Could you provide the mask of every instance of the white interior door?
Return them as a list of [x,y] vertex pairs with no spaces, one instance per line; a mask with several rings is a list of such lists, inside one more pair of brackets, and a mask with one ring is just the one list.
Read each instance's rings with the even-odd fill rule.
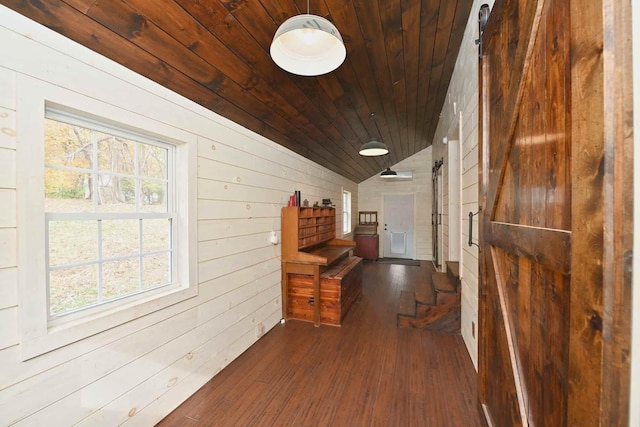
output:
[[414,259],[414,248],[415,244],[414,231],[414,194],[407,195],[384,195],[383,218],[383,257],[390,258],[397,258]]

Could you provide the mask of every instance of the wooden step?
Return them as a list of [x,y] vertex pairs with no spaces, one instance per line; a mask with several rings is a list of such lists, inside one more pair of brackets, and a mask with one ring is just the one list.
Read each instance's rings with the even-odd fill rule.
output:
[[415,298],[417,303],[427,305],[436,305],[436,294],[435,290],[431,281],[427,279],[415,285]]
[[459,263],[460,262],[454,261],[449,261],[447,262],[446,263],[446,270],[447,274],[449,277],[450,281],[451,281],[456,284],[456,286],[460,284]]
[[460,334],[461,312],[460,298],[460,293],[443,293],[438,296],[438,305],[432,306],[418,304],[415,317],[399,315],[397,317],[397,325],[400,327],[409,327],[423,329],[441,333],[454,334]]
[[401,291],[399,300],[398,317],[402,316],[411,317],[415,318],[416,314],[416,300],[414,292],[406,291]]
[[457,288],[456,283],[451,281],[447,273],[436,272],[431,275],[435,292],[448,293],[457,293]]

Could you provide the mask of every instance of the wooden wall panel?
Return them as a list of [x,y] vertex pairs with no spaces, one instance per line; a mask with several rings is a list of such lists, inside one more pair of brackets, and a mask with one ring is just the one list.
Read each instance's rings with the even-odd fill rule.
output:
[[552,102],[548,100],[561,98],[566,93],[570,83],[570,70],[562,65],[569,61],[568,53],[570,44],[569,31],[563,20],[569,15],[567,2],[558,2],[553,9],[548,12],[551,16],[550,21],[556,23],[552,31],[547,31],[545,40],[541,42],[541,47],[548,55],[546,74],[546,79],[543,83],[549,94],[549,99],[545,99],[543,120],[551,131],[545,135],[546,141],[546,160],[548,173],[546,175],[546,192],[544,196],[546,200],[545,222],[542,226],[559,229],[568,229],[571,222],[571,212],[566,207],[571,199],[570,175],[571,171],[570,164],[562,160],[570,156],[570,143],[566,135],[570,135],[570,123],[567,104],[562,102]]
[[[630,175],[629,68],[624,66],[629,31],[628,3],[601,1],[584,6],[580,1],[505,1],[494,11],[483,39],[485,46],[481,77],[483,86],[482,171],[481,289],[482,323],[480,374],[481,400],[496,425],[627,426],[628,400],[628,357],[630,329],[630,277],[622,253],[629,255],[630,241],[631,205],[628,201]],[[521,405],[516,409],[507,400],[491,396],[492,391],[503,386],[516,395]],[[510,367],[514,373],[514,382],[503,374]],[[513,352],[505,359],[505,347]]]
[[[121,366],[75,392],[63,397],[25,420],[32,425],[41,425],[54,416],[60,424],[71,425],[99,410],[128,391],[135,388],[142,382],[159,374],[165,379],[164,388],[169,389],[188,376],[196,368],[207,361],[220,345],[223,348],[236,339],[236,322],[246,328],[239,335],[246,333],[246,329],[255,329],[256,325],[250,319],[254,314],[263,320],[273,313],[275,306],[274,301],[278,299],[278,287],[273,287],[244,302],[232,306],[234,310],[224,310],[222,314],[206,322],[202,322],[197,328],[185,331],[160,347],[152,348],[141,358],[130,360]],[[118,419],[118,424],[128,420],[128,412],[134,409],[141,410],[153,400],[151,396],[137,395],[134,400],[144,404],[139,407],[129,404],[127,412],[123,411],[111,417]],[[178,371],[171,370],[174,375],[167,378],[165,370],[179,363],[184,370]],[[164,327],[173,328],[180,324],[189,325],[184,322],[171,321],[164,323]],[[105,418],[105,413],[91,417],[95,419]],[[82,410],[67,410],[80,407]],[[90,425],[89,421],[85,420],[86,425]]]
[[[573,31],[586,32],[581,42],[575,44],[572,56],[572,89],[573,99],[584,99],[584,104],[576,104],[573,109],[575,116],[572,121],[572,137],[581,141],[583,149],[573,154],[571,178],[588,182],[591,186],[573,192],[574,206],[573,211],[574,251],[577,256],[585,257],[589,254],[596,254],[597,258],[601,258],[604,250],[604,238],[602,234],[604,207],[601,194],[603,185],[603,124],[600,120],[592,122],[586,117],[604,117],[604,106],[602,100],[603,84],[603,65],[599,58],[603,49],[603,22],[591,18],[597,13],[601,13],[602,1],[588,3],[579,13],[576,5],[572,3],[571,12],[573,23]],[[569,396],[570,423],[588,425],[590,416],[582,405],[592,408],[600,408],[600,390],[602,383],[602,368],[600,358],[590,358],[589,353],[602,353],[602,293],[603,273],[601,263],[582,263],[573,274],[574,280],[582,282],[583,293],[572,293],[572,308],[571,315],[572,335],[570,351],[575,355],[576,368],[571,371],[570,381],[573,388],[581,390],[580,396],[574,395]],[[589,217],[582,216],[580,212],[590,212]],[[590,116],[585,116],[588,106]]]
[[280,218],[248,218],[244,219],[235,219],[223,221],[213,220],[203,220],[199,222],[199,230],[198,237],[200,242],[216,239],[228,238],[245,234],[255,234],[263,232],[266,230],[277,229],[280,222]]
[[[629,405],[637,404],[629,400],[629,362],[632,282],[631,278],[633,209],[631,200],[633,145],[632,103],[631,28],[631,10],[633,2],[602,0],[584,7],[573,1],[570,8],[574,22],[571,34],[572,55],[571,60],[572,98],[580,101],[573,104],[574,118],[570,127],[577,146],[572,146],[572,196],[576,201],[571,219],[575,226],[574,243],[576,250],[587,262],[575,264],[576,280],[585,291],[572,296],[571,325],[572,329],[571,352],[577,356],[571,361],[575,366],[571,371],[570,382],[575,387],[585,387],[584,403],[597,405],[601,409],[599,422],[615,425],[628,425]],[[590,415],[583,407],[580,395],[569,394],[569,422],[573,424],[586,423]],[[591,182],[591,187],[583,188],[575,183],[580,180]],[[584,357],[599,352],[603,355],[600,359]],[[581,34],[589,28],[589,34]]]
[[262,246],[270,246],[268,235],[262,232],[261,233],[239,234],[235,236],[227,238],[222,238],[203,241],[198,244],[198,252],[201,262],[204,260],[209,260],[240,253],[248,252],[251,250],[257,249]]
[[16,122],[15,108],[16,106],[15,73],[5,68],[0,67],[0,322],[2,326],[0,334],[0,348],[6,348],[16,344],[19,340],[18,330],[17,291],[17,264],[16,253],[17,249],[16,234],[16,178],[15,174]]
[[[494,1],[474,0],[471,13],[467,20],[460,50],[437,126],[433,140],[433,159],[444,157],[445,164],[449,163],[448,150],[442,143],[442,139],[449,136],[452,128],[459,120],[463,121],[459,144],[462,161],[461,179],[462,195],[462,257],[460,264],[462,297],[461,332],[470,355],[477,367],[478,291],[478,247],[467,247],[468,235],[468,212],[478,212],[478,80],[469,76],[476,76],[478,72],[478,49],[474,41],[478,36],[477,16],[480,6],[485,3],[492,5]],[[473,240],[477,242],[478,216],[473,219]]]
[[17,250],[16,228],[0,228],[0,268],[6,268],[15,267],[17,264],[16,250]]
[[223,181],[215,181],[202,178],[198,180],[198,193],[200,198],[207,199],[213,198],[220,194],[225,194],[228,198],[230,202],[247,201],[254,203],[273,203],[273,201],[290,196],[289,191],[276,189],[264,189],[261,191],[255,191],[244,197],[242,189],[246,187],[240,184]]
[[0,330],[0,350],[19,344],[19,327],[18,308],[14,306],[9,308],[0,309],[0,321],[3,326]]
[[15,189],[0,189],[0,199],[3,207],[0,211],[0,228],[8,228],[16,226],[16,211],[15,207],[16,199],[16,193]]
[[[421,24],[420,47],[424,50],[420,56],[418,67],[418,94],[430,94],[428,89],[431,81],[431,76],[433,72],[434,56],[434,50],[427,47],[434,45],[437,35],[437,24],[439,17],[438,13],[440,0],[422,0],[424,19]],[[416,113],[418,127],[421,122],[427,113],[427,97],[418,95]],[[436,137],[433,141],[437,141]]]
[[[224,119],[145,79],[20,17],[6,18],[7,10],[0,7],[2,39],[11,41],[0,60],[0,76],[18,74],[22,83],[34,78],[46,85],[69,90],[70,98],[85,96],[100,100],[115,112],[137,118],[146,128],[155,123],[158,132],[171,134],[176,140],[198,140],[199,223],[198,228],[200,271],[198,296],[184,302],[24,362],[20,362],[20,332],[17,317],[15,233],[20,233],[10,212],[15,209],[14,191],[10,171],[15,169],[14,144],[0,142],[3,161],[0,204],[10,206],[0,214],[0,245],[4,245],[0,251],[0,298],[9,302],[0,308],[3,330],[0,336],[0,384],[0,424],[7,425],[17,421],[24,425],[45,424],[54,418],[59,424],[114,425],[128,422],[152,426],[277,323],[281,315],[279,249],[268,242],[268,234],[280,227],[280,208],[294,189],[301,189],[312,197],[330,196],[341,207],[341,188],[354,193],[353,207],[357,211],[357,185],[346,179]],[[0,93],[19,94],[23,87],[14,85],[16,78],[0,79]],[[7,107],[16,107],[8,97]]]
[[15,188],[16,184],[16,163],[15,150],[11,149],[0,148],[0,188]]
[[[220,335],[220,342],[231,342],[225,347],[220,347],[219,343],[213,341],[211,346],[203,351],[209,350],[208,357],[201,366],[196,367],[188,377],[172,386],[159,398],[151,401],[144,393],[145,389],[153,391],[160,387],[166,387],[167,381],[163,371],[158,377],[152,378],[140,386],[136,393],[127,393],[123,398],[131,398],[131,396],[141,397],[145,402],[149,402],[144,411],[139,417],[150,424],[155,424],[162,414],[169,412],[179,405],[175,402],[182,402],[207,382],[207,377],[211,372],[219,373],[221,366],[225,366],[245,351],[256,339],[255,325],[251,323],[248,327],[249,318],[240,323],[237,323]],[[273,322],[277,322],[281,314],[280,306],[267,320]],[[112,404],[117,408],[126,408],[129,400],[120,399]],[[268,305],[264,307],[255,313],[262,316],[272,309]],[[171,368],[170,373],[181,372],[183,363]],[[137,420],[127,418],[123,423],[136,425]],[[106,413],[110,417],[115,418],[117,414]],[[105,427],[111,424],[106,423]]]
[[[430,145],[457,56],[472,0],[411,0],[375,1],[365,5],[358,1],[327,0],[311,5],[311,12],[331,20],[341,32],[348,54],[344,63],[334,72],[313,78],[300,77],[286,72],[273,63],[269,55],[269,46],[278,27],[286,19],[305,11],[305,3],[297,0],[266,0],[250,2],[219,0],[204,2],[177,0],[153,4],[143,0],[104,2],[42,0],[38,2],[4,1],[5,5],[23,14],[214,111],[350,179],[360,182],[374,175],[382,165],[382,160],[362,158],[358,153],[360,145],[376,135],[391,147],[390,158],[396,163]],[[380,130],[368,119],[371,112],[378,113]]]
[[[11,148],[15,148],[15,126],[14,117],[16,106],[16,74],[8,68],[0,67],[0,124],[3,130],[0,134],[0,146]],[[13,141],[9,146],[2,142],[7,140],[9,138]]]
[[0,269],[0,309],[16,306],[17,304],[17,267],[6,268]]
[[566,105],[562,102],[553,101],[554,97],[563,98],[567,92],[568,82],[567,69],[563,65],[567,60],[568,44],[565,27],[562,23],[567,14],[566,5],[547,7],[541,17],[542,23],[538,29],[537,42],[532,48],[528,77],[524,81],[523,105],[525,109],[518,117],[515,126],[514,142],[505,174],[495,217],[496,221],[517,222],[528,225],[558,229],[568,229],[571,215],[567,207],[570,203],[570,189],[567,182],[570,171],[566,160],[568,149]]
[[[556,81],[553,93],[549,92],[547,85],[547,69],[553,66],[564,71],[568,69],[565,53],[551,57],[547,51],[547,37],[559,37],[558,32],[568,19],[567,10],[551,2],[508,2],[503,5],[505,13],[496,16],[492,36],[487,47],[486,68],[488,79],[484,102],[488,105],[488,138],[484,139],[489,155],[485,160],[489,179],[483,190],[487,196],[483,224],[487,289],[485,299],[485,320],[488,328],[506,329],[506,337],[488,335],[482,330],[484,344],[482,357],[486,359],[479,379],[485,388],[483,402],[487,403],[492,419],[500,425],[566,425],[567,415],[569,317],[567,312],[570,305],[569,281],[570,247],[568,230],[556,227],[565,223],[562,216],[568,214],[571,204],[563,181],[556,182],[553,178],[556,173],[565,174],[569,157],[557,158],[558,145],[568,145],[568,136],[562,131],[567,118],[563,116],[554,121],[547,120],[547,115],[567,111],[566,107],[553,107],[567,102],[569,87],[565,80]],[[518,399],[519,407],[505,410],[504,402],[496,402],[490,396],[490,390],[501,387],[493,377],[495,370],[512,369],[515,381],[502,384]],[[552,200],[553,208],[547,209],[547,192],[557,192],[562,197]],[[501,361],[499,368],[491,359],[499,354]],[[511,351],[508,359],[503,358],[505,345]],[[547,218],[548,211],[557,213],[558,218]],[[502,310],[496,310],[496,300],[503,304]],[[520,77],[512,68],[519,67]],[[511,106],[517,108],[509,115]],[[566,51],[567,45],[559,43]],[[550,228],[544,232],[540,227]]]
[[[501,408],[503,410],[492,412],[492,419],[495,426],[511,426],[515,427],[526,425],[518,416],[522,405],[517,391],[520,387],[520,378],[515,376],[516,372],[512,367],[511,327],[513,326],[507,321],[510,317],[508,311],[509,307],[507,301],[497,297],[492,299],[487,307],[494,315],[485,317],[486,321],[482,332],[488,334],[482,338],[493,344],[493,357],[486,359],[486,367],[492,374],[484,384],[490,391],[483,402],[493,408]],[[499,294],[499,288],[503,287],[508,278],[495,272],[504,271],[504,267],[506,254],[499,250],[492,250],[487,267],[488,271],[493,273],[486,285],[490,293]]]
[[[629,177],[634,182],[632,195],[633,211],[633,226],[630,235],[640,236],[640,183],[640,147],[640,113],[640,91],[640,27],[636,25],[632,30],[632,45],[633,79],[635,83],[633,87],[633,102],[636,107],[632,112],[634,130],[633,135],[633,147],[634,155],[629,169],[633,170],[633,176]],[[640,402],[640,315],[634,314],[632,322],[631,379],[630,402]],[[632,249],[636,255],[631,262],[630,269],[636,272],[640,271],[640,249],[640,238],[635,238]],[[630,412],[629,425],[640,425],[640,405],[630,405]],[[640,313],[640,292],[633,292],[632,301],[632,309],[634,313]],[[640,22],[640,8],[634,7],[631,14],[631,22]],[[634,274],[631,283],[633,289],[640,289],[640,274]]]
[[[160,417],[156,414],[163,414],[167,409],[171,410],[188,397],[196,390],[206,383],[206,377],[210,371],[216,372],[223,366],[243,353],[255,340],[255,325],[250,318],[246,318],[227,329],[224,333],[219,335],[206,347],[201,348],[196,354],[201,357],[204,362],[201,366],[195,367],[190,354],[178,360],[166,369],[162,370],[139,385],[110,403],[101,411],[82,421],[79,425],[88,427],[116,425],[120,423],[134,425],[140,421],[125,415],[129,413],[132,408],[145,408],[145,412],[138,416],[152,425]],[[149,398],[157,388],[170,386],[167,392],[158,399]],[[272,310],[274,306],[266,305],[255,311],[256,316],[264,317]],[[272,322],[278,322],[280,309],[276,309],[267,319]],[[185,372],[192,372],[187,377],[183,377],[181,381],[175,382]],[[229,345],[221,346],[225,341],[232,341]]]
[[[358,189],[359,211],[378,211],[380,221],[383,208],[383,194],[415,194],[415,225],[414,229],[416,249],[415,255],[416,259],[427,260],[432,260],[431,237],[431,167],[432,163],[430,147],[396,165],[392,165],[392,169],[396,171],[413,171],[413,179],[409,181],[388,182],[379,177],[379,174],[359,184]],[[379,227],[378,233],[382,235],[384,227]],[[357,224],[357,216],[353,222],[353,224]],[[382,255],[382,245],[380,245],[380,252]]]
[[[15,149],[15,138],[16,134],[15,125],[15,111],[11,109],[0,107],[0,148]],[[8,95],[3,104],[11,103],[11,99]],[[0,78],[6,78],[10,81],[13,75],[5,76],[0,75]]]
[[[532,297],[535,291],[534,286],[538,285],[535,280],[532,262],[529,258],[511,256],[511,261],[514,263],[513,268],[515,274],[510,275],[510,281],[509,288],[514,290],[514,294],[509,299],[512,310],[512,318],[516,319],[518,312],[522,313],[521,317],[527,319],[532,317],[533,313],[536,309],[534,305],[535,301]],[[537,384],[531,384],[532,379],[531,370],[531,357],[534,346],[540,344],[534,341],[534,332],[529,324],[525,322],[518,322],[516,326],[517,345],[523,374],[523,382],[525,386],[537,387]]]

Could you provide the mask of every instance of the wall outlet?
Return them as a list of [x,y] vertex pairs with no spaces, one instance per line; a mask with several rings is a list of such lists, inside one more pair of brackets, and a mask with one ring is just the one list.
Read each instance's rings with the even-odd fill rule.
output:
[[279,243],[278,235],[277,235],[276,231],[272,231],[270,235],[270,243],[276,245]]

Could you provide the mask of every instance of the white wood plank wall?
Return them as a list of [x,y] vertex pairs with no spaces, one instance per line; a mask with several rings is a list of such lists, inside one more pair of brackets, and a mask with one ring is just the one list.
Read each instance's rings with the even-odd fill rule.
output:
[[[413,180],[392,180],[388,181],[380,178],[378,174],[360,183],[358,187],[359,210],[364,211],[378,211],[380,220],[383,208],[383,195],[388,194],[415,194],[415,200],[415,258],[422,260],[432,260],[431,203],[432,192],[431,185],[431,146],[391,167],[395,172],[413,172]],[[383,242],[382,233],[382,223],[378,231],[380,235],[380,256],[382,256],[382,246]]]
[[[458,113],[462,112],[461,150],[462,164],[462,230],[463,240],[460,270],[462,281],[462,315],[461,323],[462,335],[474,365],[477,370],[478,284],[478,248],[467,246],[468,236],[468,211],[478,212],[478,48],[473,41],[478,38],[478,28],[477,17],[480,6],[485,3],[493,7],[493,0],[474,0],[453,74],[434,139],[434,158],[444,157],[446,166],[448,162],[448,153],[442,144],[442,140],[459,119]],[[477,242],[477,215],[474,221],[474,235],[473,240]],[[453,112],[455,102],[457,111]]]
[[[5,8],[0,6],[0,177],[0,425],[49,426],[71,426],[154,425],[275,325],[280,320],[280,247],[269,244],[269,233],[280,230],[280,209],[297,188],[309,201],[331,198],[336,204],[338,225],[342,223],[342,188],[352,193],[353,219],[358,209],[358,185],[239,126]],[[18,75],[23,82],[32,78],[100,101],[194,136],[198,143],[198,257],[199,293],[197,297],[35,358],[21,363],[17,272],[16,237],[20,230],[16,222],[16,149],[27,143],[15,135],[16,100],[20,90],[16,83]]]
[[[440,156],[443,157],[447,157],[447,161],[443,163],[442,170],[442,178],[443,182],[442,187],[442,220],[441,218],[442,226],[442,268],[444,272],[446,267],[446,262],[451,260],[449,248],[450,246],[450,207],[450,159],[446,156]],[[442,151],[447,152],[447,146],[444,146]],[[438,153],[435,157],[436,160],[440,158]],[[435,155],[435,146],[433,149]]]
[[4,325],[15,325],[18,320],[17,293],[16,278],[17,274],[16,193],[16,118],[15,77],[14,73],[0,68],[0,212],[0,350],[9,347],[18,343],[18,331],[14,328],[5,328]]

